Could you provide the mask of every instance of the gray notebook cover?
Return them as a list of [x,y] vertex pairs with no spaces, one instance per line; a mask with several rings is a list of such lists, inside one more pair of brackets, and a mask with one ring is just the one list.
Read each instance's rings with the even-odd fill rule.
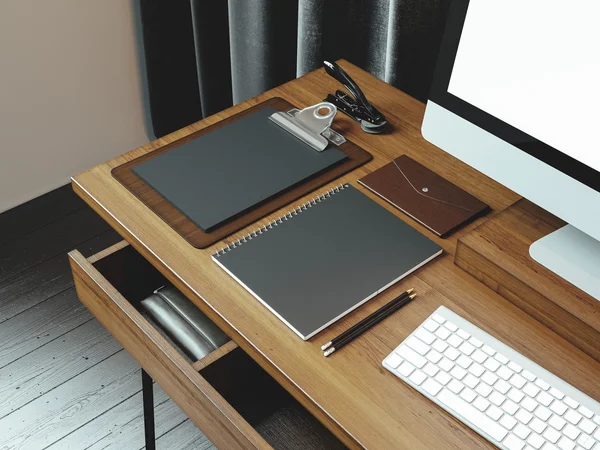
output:
[[442,253],[442,248],[380,205],[350,185],[346,185],[343,189],[328,196],[257,235],[235,247],[213,255],[213,260],[218,264],[300,336],[306,340],[404,277]]
[[345,154],[333,146],[320,153],[316,151],[268,119],[276,110],[270,106],[265,108],[191,141],[173,150],[151,159],[133,168],[135,173],[205,232],[209,232],[217,226],[285,190],[347,158]]

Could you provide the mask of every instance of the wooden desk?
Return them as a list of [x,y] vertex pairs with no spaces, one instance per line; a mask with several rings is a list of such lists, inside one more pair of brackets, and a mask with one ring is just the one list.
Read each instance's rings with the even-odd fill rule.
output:
[[[273,96],[279,96],[301,107],[316,103],[340,86],[321,69],[73,177],[74,190],[130,243],[147,260],[180,289],[232,337],[234,341],[344,442],[350,447],[426,449],[464,448],[493,448],[488,442],[382,368],[380,361],[438,306],[445,305],[596,399],[600,399],[600,364],[456,266],[453,261],[457,240],[487,219],[483,218],[443,241],[396,210],[397,215],[445,248],[444,255],[307,342],[301,341],[298,337],[215,264],[209,256],[223,245],[197,251],[120,185],[110,174],[112,168]],[[374,155],[372,162],[332,183],[349,182],[365,192],[355,180],[404,153],[488,203],[496,214],[518,200],[517,195],[428,143],[421,136],[420,128],[425,108],[423,104],[348,63],[342,61],[341,65],[364,89],[369,98],[387,117],[392,129],[389,134],[376,136],[364,134],[359,125],[340,113],[336,121],[338,130]],[[136,318],[118,326],[111,322],[118,319],[113,307],[102,300],[115,292],[100,282],[83,259],[73,254],[72,263],[81,299],[214,443],[228,448],[265,446],[251,431],[232,422],[223,429],[206,416],[226,409],[201,380],[195,379],[177,356],[160,348],[165,344],[150,332],[146,333],[153,342],[151,350],[145,349],[136,336],[144,325]],[[418,299],[332,357],[325,359],[319,349],[321,345],[377,308],[408,287],[415,287],[420,295]],[[120,307],[123,318],[131,313],[127,307]],[[235,235],[242,236],[252,227]]]

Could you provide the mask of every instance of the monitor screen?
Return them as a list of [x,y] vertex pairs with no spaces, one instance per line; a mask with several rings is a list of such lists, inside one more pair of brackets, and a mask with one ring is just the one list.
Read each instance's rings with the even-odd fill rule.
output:
[[447,29],[430,98],[439,104],[574,178],[595,189],[600,191],[600,52],[600,0],[574,0],[570,2],[551,0],[455,0],[452,5]]

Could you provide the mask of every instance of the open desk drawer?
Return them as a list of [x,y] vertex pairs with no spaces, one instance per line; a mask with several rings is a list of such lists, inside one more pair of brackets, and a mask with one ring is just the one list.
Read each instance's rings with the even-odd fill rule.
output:
[[87,259],[76,250],[68,254],[79,299],[178,405],[216,446],[223,449],[274,448],[344,448],[340,442],[257,364],[231,340],[199,361],[191,361],[138,310],[140,302],[167,281],[159,272],[131,247],[123,241]]

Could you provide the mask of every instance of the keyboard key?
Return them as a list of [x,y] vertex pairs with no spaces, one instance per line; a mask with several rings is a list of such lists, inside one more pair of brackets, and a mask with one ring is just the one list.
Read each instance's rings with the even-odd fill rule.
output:
[[551,387],[549,391],[549,393],[559,400],[561,400],[564,398],[565,394],[553,387]]
[[578,424],[582,418],[582,416],[576,412],[572,410],[568,410],[564,417],[566,420],[574,425]]
[[433,320],[429,320],[424,323],[423,327],[432,333],[436,331],[439,327],[439,326],[440,325]]
[[508,433],[508,432],[493,419],[491,420],[475,408],[448,390],[444,388],[440,393],[437,398],[440,402],[463,417],[477,427],[497,441],[502,441]]
[[565,425],[566,425],[566,421],[556,415],[553,415],[548,422],[548,424],[554,428],[559,431],[562,430]]
[[538,403],[534,400],[528,397],[527,397],[519,404],[528,411],[531,412],[538,406]]
[[411,364],[406,361],[398,368],[398,372],[404,377],[408,377],[415,369],[415,367]]
[[469,403],[471,403],[477,396],[475,392],[468,388],[464,388],[460,393],[460,397],[462,398]]
[[483,352],[480,350],[476,350],[471,356],[473,360],[480,364],[481,364],[487,359],[487,355]]
[[433,362],[435,364],[436,364],[442,359],[442,355],[435,350],[432,349],[427,353],[426,358]]
[[502,380],[498,380],[494,385],[494,388],[498,391],[503,394],[506,394],[511,388],[511,386],[509,384]]
[[545,441],[539,434],[533,433],[532,433],[527,440],[527,443],[533,447],[535,449],[539,449],[543,445]]
[[507,380],[515,373],[506,367],[507,366],[501,366],[496,372],[497,375],[501,378],[505,380]]
[[539,434],[541,434],[547,427],[546,423],[541,421],[539,418],[534,418],[529,424],[528,426],[534,431]]
[[567,424],[567,425],[562,431],[563,434],[568,437],[572,440],[576,440],[579,435],[580,435],[581,431],[577,428],[570,424]]
[[519,408],[519,406],[515,403],[510,400],[507,400],[503,403],[502,408],[507,414],[514,415]]
[[458,366],[456,366],[450,371],[450,375],[455,378],[459,380],[463,380],[461,379],[464,378],[467,372],[465,370]]
[[420,340],[416,338],[413,335],[406,340],[406,344],[422,356],[424,356],[429,352],[430,348],[430,347]]
[[558,441],[558,440],[562,435],[557,431],[554,428],[548,427],[544,433],[543,432],[543,437],[550,442],[554,444]]
[[588,419],[583,419],[578,425],[580,429],[584,432],[588,434],[592,434],[595,430],[597,428],[595,424]]
[[524,386],[523,391],[524,393],[533,398],[537,396],[540,391],[540,389],[531,383],[528,383]]
[[452,379],[448,385],[448,389],[449,389],[456,394],[460,393],[460,392],[464,387],[464,385],[458,381],[454,379]]
[[423,372],[419,370],[415,370],[408,379],[413,383],[417,385],[420,385],[427,377]]
[[398,354],[394,352],[386,359],[386,364],[392,368],[392,369],[396,369],[403,361],[403,360]]
[[451,334],[451,332],[445,328],[443,327],[441,327],[436,330],[435,335],[439,337],[441,339],[445,341]]
[[428,361],[420,355],[415,352],[407,346],[402,345],[397,351],[399,355],[412,364],[418,368],[422,368]]
[[539,378],[538,377],[535,381],[535,384],[540,388],[544,390],[548,390],[550,386],[548,383],[543,380]]
[[569,439],[565,437],[564,437],[559,441],[558,446],[561,450],[572,450],[574,449],[576,444],[572,441]]
[[517,422],[514,418],[509,416],[510,415],[505,415],[500,419],[499,423],[503,426],[509,430],[513,430],[512,429],[517,423]]
[[489,358],[485,361],[484,366],[485,368],[492,372],[495,372],[500,367],[500,363],[498,363],[495,359]]
[[466,369],[472,364],[472,360],[466,356],[464,355],[460,355],[458,359],[456,360],[456,364],[465,369]]
[[502,364],[506,364],[509,362],[508,358],[507,358],[503,355],[499,353],[496,353],[494,356],[496,360]]
[[568,396],[563,399],[564,403],[571,408],[576,409],[579,407],[579,403],[572,399],[572,398]]
[[456,333],[457,333],[459,337],[466,340],[470,338],[471,336],[469,333],[462,329],[458,329]]
[[519,389],[520,389],[526,384],[526,380],[524,378],[517,374],[515,374],[510,378],[509,382],[514,386]]
[[463,342],[463,340],[459,337],[457,335],[453,334],[453,335],[449,337],[446,341],[447,343],[456,348],[458,348]]
[[481,341],[476,338],[472,336],[469,340],[470,343],[477,348],[480,348],[483,344]]
[[519,424],[514,428],[513,433],[522,439],[526,439],[532,431],[530,429],[521,424]]
[[453,332],[457,331],[458,327],[454,324],[448,321],[447,320],[444,324],[444,326],[448,329]]
[[454,363],[448,359],[447,358],[443,358],[438,364],[439,367],[445,371],[448,372],[454,367]]
[[470,388],[474,389],[480,382],[480,380],[471,374],[469,373],[462,381],[464,384]]
[[433,379],[429,378],[422,384],[422,388],[432,396],[436,396],[442,388],[442,385],[437,382]]
[[600,425],[600,415],[595,415],[593,419],[594,422],[598,425]]
[[483,412],[490,406],[490,403],[482,397],[478,396],[473,403],[473,407],[474,406],[478,409]]
[[596,441],[592,438],[589,436],[585,435],[581,435],[577,442],[578,444],[586,450],[588,450],[592,448]]
[[425,343],[429,345],[431,345],[436,339],[436,337],[431,333],[424,328],[420,328],[415,332],[415,336]]
[[486,345],[484,345],[482,349],[484,352],[490,356],[494,356],[496,352],[495,351],[494,349]]
[[509,450],[521,450],[525,447],[525,442],[524,442],[515,436],[511,434],[503,441],[503,445]]
[[469,356],[475,351],[475,347],[468,343],[469,342],[464,342],[459,348],[460,351],[466,355]]
[[539,406],[534,412],[535,415],[543,421],[547,421],[552,414],[551,411],[546,408],[542,406]]
[[477,393],[484,397],[487,397],[493,390],[490,386],[485,383],[479,383],[475,389]]
[[500,409],[493,405],[491,405],[486,412],[486,414],[494,420],[497,421],[503,414],[503,413]]
[[492,373],[488,371],[486,371],[481,377],[482,381],[483,381],[489,385],[492,386],[495,384],[498,379],[498,377]]
[[600,429],[599,429],[594,433],[593,437],[600,442]]
[[524,409],[520,409],[515,416],[515,418],[521,422],[526,425],[527,424],[532,420],[533,416],[525,410]]
[[523,373],[520,374],[529,381],[531,382],[535,381],[536,377],[536,376],[527,370],[524,370]]
[[432,345],[432,348],[437,351],[441,353],[442,353],[448,348],[448,344],[447,344],[443,341],[441,339],[437,339]]
[[508,367],[516,373],[520,373],[522,371],[522,367],[512,361],[511,360],[508,364]]
[[435,380],[437,381],[444,386],[448,384],[448,383],[452,378],[447,373],[443,371],[439,371],[437,375],[435,376]]
[[480,365],[476,363],[473,363],[468,369],[474,376],[479,377],[485,372],[485,369]]
[[431,363],[428,363],[423,369],[423,370],[428,376],[433,377],[438,373],[440,369],[435,365]]
[[568,408],[565,404],[558,400],[555,400],[550,407],[551,410],[558,415],[561,416],[566,412]]
[[452,347],[448,347],[446,351],[444,353],[445,356],[451,360],[454,361],[460,356],[460,352],[454,348]]
[[582,405],[581,405],[578,410],[578,412],[587,418],[590,419],[593,417],[594,413],[586,407]]
[[512,388],[507,395],[511,400],[519,404],[524,397],[524,394],[520,391],[514,388]]
[[431,346],[435,350],[441,353],[442,353],[448,348],[448,344],[447,344],[443,341],[441,339],[437,339]]
[[488,400],[497,406],[500,406],[506,399],[507,398],[495,391],[489,396]]
[[443,317],[436,313],[432,317],[434,320],[440,324],[444,324],[445,320]]
[[536,400],[540,403],[545,406],[549,406],[551,402],[555,399],[553,397],[544,391],[543,391],[539,393],[539,394],[536,398]]

